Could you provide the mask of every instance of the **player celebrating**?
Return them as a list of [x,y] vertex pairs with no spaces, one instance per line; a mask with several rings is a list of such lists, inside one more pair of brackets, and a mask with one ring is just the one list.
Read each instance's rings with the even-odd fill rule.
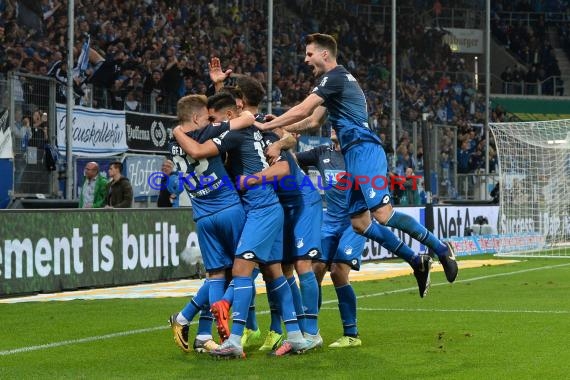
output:
[[[245,213],[236,190],[228,185],[228,176],[221,158],[217,156],[195,160],[186,154],[176,141],[172,141],[168,146],[178,171],[185,175],[184,189],[192,200],[193,212],[199,243],[208,277],[197,293],[181,312],[172,315],[169,321],[173,331],[175,343],[185,352],[189,352],[188,335],[189,323],[199,311],[202,311],[199,322],[198,332],[192,348],[198,352],[208,352],[218,347],[211,337],[212,319],[207,306],[221,299],[224,293],[226,281],[226,271],[232,268],[234,254],[245,218]],[[178,100],[177,111],[180,124],[177,128],[182,133],[199,141],[206,141],[219,134],[218,128],[209,123],[208,100],[204,95],[188,95]],[[249,125],[253,120],[253,114],[244,111],[241,117],[232,121],[232,125]],[[231,220],[236,223],[226,223]]]
[[[306,36],[306,51],[305,62],[313,68],[313,75],[321,77],[319,83],[305,99],[282,115],[266,123],[255,123],[259,129],[270,129],[282,127],[291,132],[297,132],[314,126],[309,117],[313,114],[320,121],[328,110],[328,116],[337,134],[345,161],[348,178],[351,182],[349,193],[349,211],[353,228],[359,233],[382,244],[386,240],[384,232],[378,224],[373,223],[372,217],[382,224],[402,230],[433,250],[437,255],[444,269],[448,281],[452,282],[457,278],[458,268],[451,245],[443,243],[418,222],[408,215],[396,211],[392,208],[388,190],[375,188],[371,182],[374,176],[387,174],[387,161],[379,138],[369,129],[366,100],[364,94],[355,78],[342,66],[337,64],[337,45],[335,39],[329,35],[316,33]],[[420,298],[427,294],[430,284],[430,276],[431,258],[427,255],[419,255],[415,253],[404,244],[397,254],[411,265],[418,283]]]
[[[269,282],[268,287],[278,295],[282,317],[287,327],[288,339],[285,343],[289,348],[288,352],[303,352],[310,348],[310,342],[304,338],[299,328],[295,315],[290,288],[281,270],[282,246],[283,211],[273,189],[267,185],[246,190],[242,195],[242,201],[246,214],[246,219],[236,253],[232,270],[234,286],[233,306],[231,336],[218,348],[210,352],[214,357],[239,358],[244,356],[241,340],[251,300],[253,288],[252,274],[256,261],[264,267],[264,276]],[[268,166],[263,153],[265,143],[261,133],[253,126],[237,131],[227,131],[227,126],[221,122],[220,129],[221,135],[202,144],[190,138],[177,128],[173,132],[174,136],[183,149],[195,159],[210,157],[228,152],[231,178],[254,174]],[[229,303],[223,300],[212,304],[212,310],[218,322],[218,331],[228,331]],[[235,107],[235,100],[228,94],[219,94],[229,96],[226,107]]]

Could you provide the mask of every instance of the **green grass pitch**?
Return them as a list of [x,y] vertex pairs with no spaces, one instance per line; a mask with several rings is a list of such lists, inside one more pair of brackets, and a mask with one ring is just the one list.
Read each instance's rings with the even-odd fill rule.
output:
[[[325,348],[302,355],[273,358],[252,349],[245,360],[215,360],[204,354],[185,354],[174,345],[167,320],[170,314],[181,309],[187,300],[183,298],[0,304],[0,379],[333,379],[565,379],[569,377],[570,283],[570,259],[553,260],[533,258],[507,265],[482,267],[462,270],[456,283],[448,285],[442,272],[432,274],[432,287],[426,299],[419,298],[414,279],[411,275],[384,280],[353,283],[358,298],[358,321],[363,347],[348,349],[331,349],[326,346],[341,336],[342,330],[333,287],[324,287],[324,302],[319,321]],[[269,325],[266,298],[263,293],[257,297],[258,320],[262,329]]]

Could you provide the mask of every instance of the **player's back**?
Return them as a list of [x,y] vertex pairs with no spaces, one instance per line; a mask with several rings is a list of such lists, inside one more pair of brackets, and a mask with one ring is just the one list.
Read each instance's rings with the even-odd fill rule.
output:
[[[268,142],[264,140],[262,133],[254,125],[244,129],[228,131],[213,139],[214,143],[218,146],[220,152],[228,154],[229,173],[232,178],[237,178],[240,176],[252,175],[261,171],[269,166],[265,157],[264,151],[267,146]],[[243,203],[246,210],[253,208],[264,207],[278,203],[278,199],[272,186],[265,186],[261,185],[247,189],[243,189],[242,198]]]
[[304,204],[312,204],[316,202],[321,202],[322,199],[315,186],[310,179],[299,166],[292,154],[288,151],[284,151],[282,154],[283,159],[287,161],[290,169],[290,174],[279,182],[277,193],[280,201],[283,205]]
[[337,186],[338,181],[345,171],[345,166],[344,159],[340,151],[337,151],[331,146],[322,145],[309,151],[297,153],[297,158],[300,165],[305,166],[312,166],[316,167],[320,174],[319,187],[323,188],[325,192],[325,198],[327,205],[327,218],[345,222],[348,220],[348,208],[347,191],[342,187],[347,185]]
[[354,76],[347,71],[343,66],[339,65],[322,76],[318,85],[313,89],[313,93],[315,93],[324,100],[324,106],[327,108],[329,120],[337,133],[343,152],[349,148],[354,144],[363,141],[367,141],[381,144],[379,137],[374,134],[369,128],[366,98],[360,86]]
[[[202,159],[195,160],[186,154],[174,139],[169,145],[174,162],[182,176],[180,179],[186,192],[192,200],[193,214],[195,221],[204,216],[210,215],[236,204],[240,204],[240,199],[226,170],[222,159],[220,155]],[[201,130],[191,131],[186,134],[201,144],[202,143],[212,138],[229,129],[229,125],[222,123],[221,124],[209,125]]]

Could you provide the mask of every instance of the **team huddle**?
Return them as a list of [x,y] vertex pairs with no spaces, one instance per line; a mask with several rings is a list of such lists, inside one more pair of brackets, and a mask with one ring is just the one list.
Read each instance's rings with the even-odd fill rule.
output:
[[[210,75],[219,92],[208,98],[202,95],[188,95],[178,100],[177,113],[180,124],[174,129],[170,152],[179,171],[197,179],[185,189],[191,199],[200,247],[208,277],[195,296],[181,311],[169,317],[175,342],[184,351],[208,352],[215,357],[245,358],[244,349],[261,345],[259,349],[278,356],[304,352],[323,346],[323,340],[319,332],[318,317],[321,301],[321,283],[328,269],[336,291],[344,334],[328,346],[334,348],[361,346],[356,320],[356,297],[349,280],[350,269],[358,270],[366,237],[374,240],[409,263],[413,269],[421,298],[426,295],[430,285],[431,256],[411,251],[388,227],[400,229],[430,248],[438,257],[450,283],[457,277],[458,269],[452,247],[440,241],[416,220],[392,209],[388,191],[381,191],[368,184],[340,188],[334,186],[339,172],[351,173],[350,179],[387,173],[387,164],[380,140],[369,128],[365,96],[355,78],[336,62],[337,46],[333,37],[323,34],[307,35],[305,62],[312,67],[319,83],[305,100],[279,117],[266,117],[260,114],[258,107],[264,96],[263,86],[256,80],[247,76],[238,76],[236,88],[223,88],[223,81],[230,72],[223,72],[217,59],[210,61]],[[332,144],[295,154],[288,151],[296,142],[291,133],[318,127],[328,118],[333,127]],[[255,315],[255,279],[261,273],[265,282],[271,315],[269,331],[263,340]],[[325,191],[327,210],[322,212],[321,196],[313,186],[303,186],[306,177],[301,167],[315,166],[323,179],[332,181]],[[189,341],[189,324],[198,313],[199,319],[197,334],[191,348]],[[299,186],[264,186],[263,181],[277,182],[287,176]],[[215,184],[227,177],[239,179],[234,188]],[[212,335],[212,325],[215,320],[221,344],[216,343]],[[212,179],[204,185],[198,179],[203,177]]]

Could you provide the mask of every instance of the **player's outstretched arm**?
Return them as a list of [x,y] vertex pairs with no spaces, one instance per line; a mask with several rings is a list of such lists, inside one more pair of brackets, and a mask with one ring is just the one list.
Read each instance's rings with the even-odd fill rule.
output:
[[246,190],[255,186],[262,185],[276,181],[278,181],[290,174],[290,170],[288,162],[285,160],[281,160],[272,165],[260,172],[256,173],[252,175],[245,176],[241,176],[239,180],[239,188]]
[[285,127],[294,123],[296,123],[310,116],[317,107],[321,105],[324,101],[321,97],[313,93],[308,96],[304,101],[290,109],[279,117],[265,123],[256,122],[255,126],[262,130],[271,130],[278,127]]
[[237,117],[229,121],[230,127],[233,130],[246,128],[253,125],[255,120],[255,116],[249,111],[245,110],[241,112],[240,116]]
[[318,106],[313,112],[310,116],[296,123],[286,126],[284,129],[289,132],[296,133],[306,130],[317,128],[324,124],[327,116],[327,109],[322,106]]
[[180,125],[173,130],[173,135],[176,140],[185,153],[194,159],[197,160],[204,158],[212,157],[218,155],[219,151],[216,145],[210,139],[202,144],[199,143],[185,134]]

